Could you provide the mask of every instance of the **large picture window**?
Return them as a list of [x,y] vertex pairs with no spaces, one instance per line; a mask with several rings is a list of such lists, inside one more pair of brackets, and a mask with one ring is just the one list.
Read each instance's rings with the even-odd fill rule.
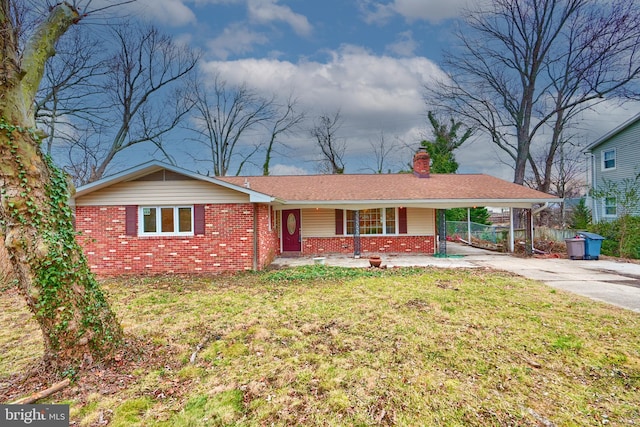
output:
[[152,207],[146,206],[140,208],[139,216],[140,220],[139,229],[141,235],[194,235],[194,230],[193,225],[194,221],[193,214],[193,207],[189,206],[162,206]]
[[[380,208],[376,209],[367,209],[359,211],[360,235],[376,235],[397,234],[396,208]],[[351,235],[355,234],[355,211],[349,210],[346,213],[346,234]]]

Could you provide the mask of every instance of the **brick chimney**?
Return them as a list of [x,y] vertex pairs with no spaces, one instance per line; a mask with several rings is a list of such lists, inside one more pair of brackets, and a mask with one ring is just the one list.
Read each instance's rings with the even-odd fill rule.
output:
[[420,149],[414,156],[413,161],[413,173],[416,177],[421,178],[428,178],[430,174],[430,157],[428,153],[424,149]]

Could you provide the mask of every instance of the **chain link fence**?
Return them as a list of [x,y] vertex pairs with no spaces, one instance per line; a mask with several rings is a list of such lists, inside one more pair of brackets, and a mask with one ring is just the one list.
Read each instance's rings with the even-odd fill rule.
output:
[[[462,239],[466,241],[480,240],[496,244],[502,243],[507,241],[509,236],[509,227],[505,226],[497,226],[474,223],[470,223],[470,227],[466,221],[447,221],[446,230],[448,239],[453,240]],[[564,242],[565,239],[576,236],[576,230],[564,229],[554,229],[546,227],[534,227],[534,240],[546,240],[558,242]],[[525,229],[515,229],[514,234],[515,240],[525,240]],[[469,236],[469,228],[470,228],[471,236]]]

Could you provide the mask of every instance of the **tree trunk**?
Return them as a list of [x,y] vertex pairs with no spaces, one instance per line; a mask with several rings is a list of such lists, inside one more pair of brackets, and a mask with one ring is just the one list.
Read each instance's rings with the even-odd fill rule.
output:
[[69,191],[66,176],[51,163],[40,151],[40,141],[33,127],[33,100],[47,60],[52,54],[55,42],[78,17],[77,12],[64,2],[53,8],[48,19],[34,33],[21,56],[19,54],[8,1],[4,0],[0,2],[0,32],[3,61],[0,70],[0,235],[8,256],[7,266],[43,333],[45,358],[50,368],[60,372],[71,372],[98,359],[108,356],[123,340],[122,330],[89,268],[83,253],[76,239],[72,211],[68,205]]
[[0,182],[2,186],[2,202],[0,208],[1,237],[9,255],[9,260],[19,290],[42,330],[44,342],[45,360],[52,368],[61,372],[78,367],[109,355],[122,341],[122,330],[90,270],[83,253],[75,238],[72,213],[67,203],[69,194],[65,175],[42,157],[37,142],[29,131],[16,128],[4,121],[0,126]]

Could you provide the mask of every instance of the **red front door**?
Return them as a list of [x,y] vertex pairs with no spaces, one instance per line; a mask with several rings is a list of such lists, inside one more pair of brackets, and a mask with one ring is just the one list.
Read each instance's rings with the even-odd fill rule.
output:
[[301,228],[300,221],[300,210],[282,210],[282,228],[283,248],[283,252],[301,252],[301,236],[300,232]]

